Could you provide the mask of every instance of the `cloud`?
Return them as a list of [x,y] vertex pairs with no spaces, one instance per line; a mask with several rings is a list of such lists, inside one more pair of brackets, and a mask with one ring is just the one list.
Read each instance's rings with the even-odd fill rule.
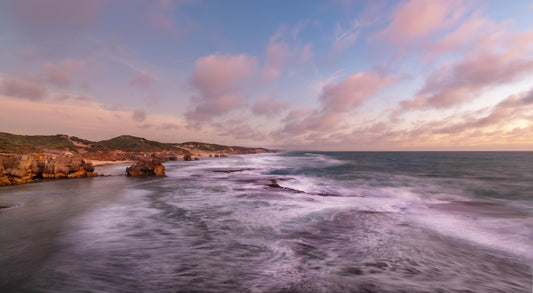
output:
[[283,121],[283,122],[292,121],[303,118],[307,116],[313,112],[314,111],[312,109],[304,108],[301,109],[293,110],[289,112],[289,113]]
[[143,89],[149,88],[153,83],[155,80],[153,76],[149,74],[145,73],[143,73],[136,76],[130,80],[129,84],[134,87],[138,88]]
[[437,0],[428,1],[424,0],[411,0],[400,4],[393,10],[390,24],[384,29],[373,37],[385,39],[392,43],[401,43],[413,41],[427,36],[443,28],[448,26],[457,20],[459,11],[461,11],[457,1]]
[[60,62],[56,64],[48,62],[43,64],[42,71],[43,79],[49,83],[57,87],[68,87],[71,83],[71,76],[76,73],[80,70],[86,65],[86,61],[73,59],[65,59]]
[[9,97],[19,98],[26,99],[32,101],[36,101],[43,100],[47,95],[47,88],[43,83],[39,81],[14,77],[9,77],[2,80],[0,84],[0,93]]
[[352,75],[340,82],[333,82],[328,84],[323,87],[320,97],[320,109],[311,111],[304,109],[290,112],[284,120],[285,124],[282,130],[277,133],[282,136],[293,135],[300,135],[309,131],[322,132],[330,132],[335,130],[343,120],[343,115],[361,106],[363,102],[375,95],[379,90],[392,82],[395,78],[379,75],[372,72],[365,72]]
[[175,130],[183,128],[179,125],[175,123],[164,123],[159,126],[159,129],[166,130]]
[[373,73],[359,73],[347,77],[344,81],[327,85],[324,87],[320,99],[324,111],[337,113],[346,112],[361,105],[365,100],[373,95],[377,90],[391,82],[392,78],[383,76]]
[[[323,149],[345,149],[348,145],[351,150],[358,149],[367,150],[390,149],[433,150],[449,150],[453,149],[464,150],[523,150],[533,148],[533,87],[529,91],[509,96],[493,106],[479,110],[456,113],[446,117],[434,118],[428,115],[424,121],[419,121],[413,126],[402,126],[395,123],[379,121],[374,123],[362,122],[357,127],[343,131],[313,132],[300,139],[290,139],[287,143],[312,148],[318,145]],[[295,115],[295,119],[303,115]]]
[[252,112],[257,115],[268,116],[272,117],[277,115],[287,109],[288,103],[266,96],[262,96],[256,100],[252,107]]
[[192,97],[192,109],[186,113],[187,119],[198,122],[201,121],[208,121],[218,116],[223,115],[234,109],[247,104],[247,99],[241,95],[241,89],[242,83],[253,74],[256,70],[257,65],[256,58],[248,55],[225,55],[218,53],[197,59],[195,63],[195,69],[189,80],[190,84],[197,94]]
[[58,87],[65,87],[69,86],[71,82],[69,77],[68,76],[65,71],[62,70],[53,64],[49,63],[47,63],[43,65],[43,71],[48,82]]
[[88,28],[99,20],[105,1],[101,0],[82,1],[62,0],[9,0],[2,5],[6,12],[5,14],[12,20],[14,24],[24,32],[34,37],[42,37],[52,35],[73,35]]
[[54,95],[54,99],[57,101],[62,101],[73,100],[83,102],[87,102],[92,100],[92,98],[90,96],[83,94],[60,93],[59,93],[58,93]]
[[513,82],[533,72],[533,30],[518,32],[507,30],[508,22],[495,23],[478,15],[474,14],[459,25],[457,29],[445,35],[441,39],[422,45],[424,53],[422,59],[431,60],[449,52],[461,52],[463,56],[460,60],[444,63],[435,71],[427,77],[425,83],[413,99],[400,101],[400,109],[393,112],[393,117],[410,110],[431,109],[444,109],[463,104],[478,98],[482,93],[492,88]]
[[145,111],[140,109],[138,109],[134,111],[131,116],[132,120],[138,122],[142,122],[146,119],[146,115],[147,116]]
[[530,120],[529,115],[533,115],[533,88],[527,92],[516,95],[511,95],[493,107],[489,114],[481,118],[468,116],[462,119],[463,121],[449,125],[447,125],[438,130],[439,133],[455,134],[480,128],[484,128],[500,124],[507,125],[514,121],[519,119]]
[[337,23],[335,34],[335,39],[333,45],[333,50],[337,52],[343,51],[347,49],[353,45],[356,41],[359,34],[359,30],[360,24],[355,20],[351,27],[345,30],[342,28],[340,23]]
[[149,123],[144,123],[146,124],[139,125],[138,128],[143,129],[149,129],[153,127],[153,125]]
[[[422,60],[430,61],[437,57],[450,52],[463,52],[468,49],[473,49],[472,47],[479,44],[479,43],[488,38],[494,38],[494,36],[498,34],[498,30],[502,30],[506,23],[498,25],[488,19],[475,15],[461,23],[457,29],[446,35],[441,39],[423,45]],[[491,48],[494,46],[488,45],[487,48]]]
[[416,98],[412,100],[405,100],[400,103],[402,110],[406,110],[430,108],[447,108],[467,102],[476,98],[486,89],[513,81],[533,71],[533,60],[524,59],[520,58],[512,59],[505,54],[486,54],[481,56],[470,58],[454,64],[445,64],[438,70],[427,78],[425,83],[418,93]]
[[[171,131],[158,127],[162,125],[169,124],[185,125],[185,121],[174,115],[152,114],[148,116],[146,123],[134,123],[129,119],[132,113],[124,111],[109,111],[102,108],[100,103],[94,102],[80,103],[74,100],[55,102],[51,100],[39,101],[29,101],[25,99],[11,99],[0,95],[0,113],[0,123],[4,131],[24,134],[65,133],[92,140],[99,140],[106,139],[129,133],[139,136],[163,142],[176,142],[185,141],[194,136],[207,141],[214,135],[210,133],[204,136],[195,129],[191,130],[184,127],[179,131]],[[150,128],[139,128],[139,126],[151,126]]]
[[313,54],[312,45],[310,44],[306,44],[302,49],[300,53],[299,61],[298,62],[300,66],[302,66],[306,64],[312,58]]
[[240,117],[242,118],[230,119],[221,123],[214,123],[213,125],[217,130],[216,132],[221,136],[229,136],[241,140],[260,140],[264,138],[265,134],[261,131],[256,130],[255,128],[251,127],[249,119],[245,117]]
[[170,1],[164,0],[162,1],[149,1],[147,7],[141,11],[141,20],[143,25],[143,29],[150,28],[151,32],[162,33],[174,38],[179,38],[183,33],[183,24],[180,26],[175,18],[178,10],[179,1]]
[[265,85],[269,85],[278,80],[282,73],[286,60],[289,55],[289,47],[287,43],[279,41],[282,31],[282,30],[270,37],[269,43],[266,50],[265,63],[261,73],[263,77],[262,83]]

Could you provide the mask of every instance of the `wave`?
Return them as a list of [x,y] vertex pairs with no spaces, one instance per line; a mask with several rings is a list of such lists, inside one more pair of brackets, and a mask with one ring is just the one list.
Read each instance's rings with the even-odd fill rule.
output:
[[[489,204],[485,202],[453,202],[449,204],[439,205],[435,205],[430,208],[419,212],[413,217],[421,224],[440,234],[478,244],[480,246],[506,252],[516,256],[523,257],[533,260],[533,252],[530,247],[533,247],[533,236],[531,233],[532,226],[527,217],[519,217],[511,211],[502,206],[498,205]],[[486,214],[494,214],[502,212],[502,210],[506,210],[507,216],[490,216]]]
[[[301,200],[307,200],[311,197],[321,197],[320,202],[325,206],[329,206],[362,211],[394,213],[403,215],[413,220],[419,225],[443,235],[477,244],[482,247],[487,247],[529,258],[533,257],[529,249],[533,244],[532,236],[528,232],[531,228],[516,218],[510,209],[506,215],[496,212],[502,205],[492,205],[472,204],[461,212],[457,212],[457,208],[466,206],[475,201],[459,188],[444,188],[439,178],[419,178],[406,175],[394,175],[372,171],[365,171],[364,176],[350,180],[351,174],[339,174],[319,172],[305,172],[311,168],[319,169],[323,167],[339,166],[351,163],[331,158],[326,155],[309,153],[289,154],[268,154],[241,156],[183,164],[178,161],[179,168],[170,168],[167,174],[172,177],[189,177],[194,176],[206,184],[211,180],[217,180],[215,185],[224,186],[224,190],[231,191],[272,190],[273,194],[285,194],[296,200],[302,196]],[[293,170],[285,173],[279,170]]]

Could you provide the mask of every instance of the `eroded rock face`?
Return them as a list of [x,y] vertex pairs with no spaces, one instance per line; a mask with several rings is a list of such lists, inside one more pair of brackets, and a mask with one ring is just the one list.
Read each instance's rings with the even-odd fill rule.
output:
[[128,176],[165,176],[165,167],[161,164],[161,160],[155,158],[146,159],[142,160],[135,164],[125,169]]
[[80,156],[73,155],[71,156],[67,155],[63,155],[55,158],[49,161],[45,164],[44,169],[42,173],[42,178],[72,178],[85,177],[94,172],[94,168],[92,164],[84,161]]
[[39,154],[25,154],[23,155],[13,155],[0,158],[0,186],[32,182],[39,179],[73,178],[98,176],[98,174],[94,173],[94,168],[92,164],[84,161],[80,155],[65,154],[56,156]]

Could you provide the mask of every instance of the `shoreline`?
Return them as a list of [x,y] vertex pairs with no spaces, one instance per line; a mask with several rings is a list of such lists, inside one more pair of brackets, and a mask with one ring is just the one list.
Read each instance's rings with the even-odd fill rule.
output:
[[127,163],[134,163],[134,161],[132,160],[119,160],[115,161],[107,160],[85,160],[90,163],[95,167],[113,165]]

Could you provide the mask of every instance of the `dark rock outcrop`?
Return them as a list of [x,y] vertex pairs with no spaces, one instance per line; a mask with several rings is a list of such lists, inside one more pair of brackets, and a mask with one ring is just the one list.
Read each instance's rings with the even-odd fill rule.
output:
[[162,165],[160,160],[151,158],[153,159],[144,159],[129,167],[125,169],[128,176],[165,176],[165,167]]
[[98,174],[94,173],[94,168],[92,164],[84,161],[80,155],[65,154],[61,155],[25,154],[23,155],[12,155],[0,157],[0,186],[7,185],[26,183],[41,179],[76,178],[97,176]]
[[192,159],[191,155],[190,154],[186,154],[183,156],[183,160],[186,161],[191,161]]

